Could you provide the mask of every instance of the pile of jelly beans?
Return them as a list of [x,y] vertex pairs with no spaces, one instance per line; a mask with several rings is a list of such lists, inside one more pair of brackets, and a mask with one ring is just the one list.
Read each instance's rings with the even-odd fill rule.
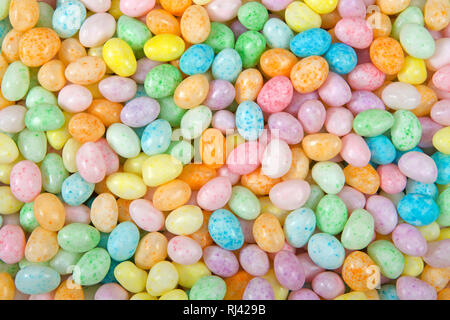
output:
[[73,0],[0,0],[0,299],[231,300],[299,300],[338,299],[343,300],[450,299],[450,2],[446,0]]

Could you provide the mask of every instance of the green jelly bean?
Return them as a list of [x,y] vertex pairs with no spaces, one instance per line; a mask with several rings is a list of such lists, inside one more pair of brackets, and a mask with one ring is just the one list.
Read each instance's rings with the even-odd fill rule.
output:
[[[5,19],[0,21],[0,43],[2,43],[6,35],[12,28],[11,24],[10,23],[9,19]],[[0,53],[1,51],[1,45],[0,47]]]
[[110,146],[116,153],[125,158],[131,158],[135,157],[139,154],[141,149],[139,137],[137,135],[131,128],[121,123],[115,123],[110,126],[107,130],[106,137],[107,141]]
[[387,111],[383,110],[375,109],[370,109],[362,112],[358,114],[355,118],[353,122],[353,128],[356,133],[361,136],[366,137],[374,137],[382,134],[393,126],[394,122],[394,118],[392,114]]
[[98,230],[94,227],[87,224],[79,223],[71,223],[61,229],[58,233],[57,237],[58,243],[60,247],[67,251],[81,253],[86,252],[96,247],[100,240],[100,234]]
[[195,282],[189,293],[189,300],[223,300],[225,296],[226,292],[226,285],[224,280],[217,276],[204,276]]
[[158,101],[160,105],[160,113],[158,117],[158,118],[163,119],[169,122],[169,123],[173,128],[180,127],[182,116],[188,111],[185,109],[179,108],[175,103],[173,98],[174,97],[171,96],[159,99],[158,100]]
[[228,203],[229,207],[235,214],[243,219],[248,220],[252,220],[256,219],[259,215],[261,211],[261,207],[258,199],[252,191],[247,188],[240,186],[233,186],[231,197]]
[[42,184],[45,191],[52,193],[57,194],[61,192],[61,187],[63,182],[69,175],[69,173],[64,166],[63,160],[58,154],[54,153],[48,153],[45,157],[40,166],[41,173],[42,177]]
[[74,267],[80,259],[82,255],[82,253],[80,253],[70,252],[63,249],[59,249],[58,253],[51,259],[49,264],[51,268],[52,268],[60,274],[60,275],[64,275],[71,274],[74,268]]
[[355,209],[351,214],[345,226],[341,236],[341,242],[344,248],[351,250],[360,250],[368,246],[372,240],[374,233],[374,221],[372,215],[364,209]]
[[266,8],[261,3],[257,2],[248,2],[240,7],[238,11],[238,19],[241,24],[249,30],[258,31],[262,29],[267,21],[269,16]]
[[52,7],[48,4],[44,2],[40,1],[42,2],[38,2],[39,10],[39,18],[36,27],[41,27],[52,28],[52,20],[54,11]]
[[145,90],[148,96],[155,99],[164,98],[173,95],[177,87],[182,81],[182,76],[179,70],[175,67],[171,65],[167,64],[162,64],[152,69],[147,75],[144,84]]
[[392,30],[391,35],[394,38],[398,40],[399,38],[400,32],[402,29],[404,25],[412,23],[424,26],[424,17],[422,11],[417,7],[410,6],[399,14],[395,20],[392,26]]
[[35,262],[31,262],[29,261],[25,258],[23,258],[18,264],[20,269],[23,269],[30,266],[40,266],[49,267],[49,261]]
[[25,119],[25,124],[28,129],[34,131],[47,131],[60,129],[64,125],[65,121],[64,115],[60,109],[55,105],[52,105],[42,104],[31,108],[26,112]]
[[239,36],[236,43],[235,49],[241,57],[244,68],[251,68],[256,66],[259,62],[261,56],[265,49],[266,45],[266,41],[264,36],[260,33],[256,31],[247,31]]
[[450,188],[448,187],[443,191],[441,192],[437,200],[437,204],[439,208],[439,214],[438,218],[436,222],[442,227],[449,227],[450,225]]
[[345,225],[347,221],[348,216],[347,209],[345,204],[338,196],[334,195],[325,195],[319,202],[317,206],[316,211],[317,227],[323,232],[335,235],[339,233],[343,230]]
[[401,44],[404,50],[411,56],[421,59],[427,59],[434,55],[435,49],[435,43],[433,38],[427,29],[421,25],[413,23],[409,23],[404,25],[401,30],[399,35]]
[[311,191],[307,201],[306,202],[302,207],[309,208],[314,211],[315,211],[319,202],[323,197],[325,195],[322,189],[318,186],[312,183],[310,187]]
[[129,44],[133,51],[142,51],[143,48],[147,40],[148,40],[153,36],[145,24],[138,20],[125,15],[123,15],[118,19],[117,26],[117,36]]
[[210,33],[208,37],[204,43],[207,44],[213,48],[215,55],[224,49],[229,48],[234,48],[235,42],[235,38],[233,33],[231,29],[226,25],[221,23],[215,22],[211,22],[211,28]]
[[39,224],[35,218],[33,206],[34,206],[34,202],[29,202],[31,203],[25,203],[22,207],[19,214],[19,221],[21,226],[25,231],[30,233],[36,228],[40,225]]
[[319,162],[315,164],[312,170],[312,177],[317,184],[328,194],[336,194],[340,192],[343,187],[345,183],[345,177],[342,168],[337,164],[333,162]]
[[7,68],[2,80],[1,86],[1,90],[4,97],[5,98],[10,101],[16,101],[20,100],[24,98],[30,86],[30,70],[23,63],[19,61],[15,61],[10,64]]
[[35,131],[31,131],[25,128],[19,135],[18,140],[18,147],[20,152],[23,156],[26,159],[37,163],[41,162],[44,158],[46,154],[47,150],[47,141],[46,136],[44,132]]
[[13,277],[15,277],[15,276],[20,269],[18,264],[17,263],[13,264],[7,264],[0,260],[0,273],[1,273],[5,272],[9,274]]
[[194,149],[191,143],[183,140],[181,141],[172,141],[169,146],[165,153],[169,154],[176,158],[177,159],[185,165],[191,162],[191,161],[194,156]]
[[1,0],[0,3],[0,20],[2,20],[8,17],[10,4],[11,0]]
[[73,279],[75,283],[85,286],[88,286],[96,284],[103,280],[108,272],[111,263],[111,259],[108,253],[105,249],[101,248],[94,248],[83,255],[74,268],[73,275]]
[[400,251],[390,242],[386,240],[378,240],[371,243],[367,248],[367,252],[370,257],[380,268],[381,274],[390,279],[396,279],[402,274],[404,267],[405,262],[404,257]]
[[26,108],[30,108],[44,104],[49,105],[57,105],[57,99],[53,93],[47,90],[40,86],[35,86],[34,88],[30,89],[26,97]]
[[412,149],[417,146],[420,141],[422,133],[422,128],[420,123],[418,119],[411,111],[405,110],[399,110],[394,113],[394,124],[391,129],[391,140],[397,150],[403,151],[407,151]]
[[199,106],[194,108],[187,111],[182,118],[180,126],[182,135],[185,139],[190,140],[200,137],[203,131],[208,128],[211,123],[212,117],[212,110],[205,106]]

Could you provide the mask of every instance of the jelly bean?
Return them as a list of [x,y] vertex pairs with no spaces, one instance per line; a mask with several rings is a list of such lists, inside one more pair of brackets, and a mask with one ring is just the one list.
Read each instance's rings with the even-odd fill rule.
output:
[[232,195],[231,182],[225,177],[218,177],[210,180],[202,186],[197,195],[197,201],[200,207],[204,208],[202,209],[213,211],[223,207],[230,199]]
[[396,213],[396,209],[393,203],[387,198],[382,196],[375,195],[368,197],[365,209],[373,216],[374,220],[375,231],[380,234],[385,235],[391,233],[394,229],[397,224],[398,218]]
[[133,50],[137,54],[142,51],[147,40],[152,36],[150,32],[144,23],[138,20],[129,17],[123,14],[119,19],[117,23],[117,36],[121,39],[128,43],[128,44]]
[[11,133],[18,133],[25,128],[25,124],[24,120],[27,109],[25,107],[18,105],[12,105],[0,110],[0,130],[4,132]]
[[336,273],[332,272],[321,272],[313,279],[312,284],[312,288],[315,293],[326,299],[333,299],[340,295],[344,293],[344,284],[342,280]]
[[211,29],[210,20],[208,13],[205,8],[199,5],[192,5],[185,10],[182,16],[180,23],[181,33],[186,41],[193,44],[203,43],[208,37]]
[[16,276],[15,281],[15,285],[17,289],[26,294],[40,294],[49,292],[57,288],[60,283],[60,277],[58,273],[52,269],[48,267],[42,266],[30,266],[19,271]]
[[97,117],[87,113],[78,113],[71,118],[68,125],[69,133],[76,139],[81,142],[92,142],[96,141],[104,135],[105,129],[104,125]]
[[34,203],[30,202],[32,203],[27,203],[23,205],[20,211],[20,215],[19,219],[21,227],[27,232],[31,232],[36,228],[40,225],[39,224],[36,220],[33,209]]
[[293,67],[297,62],[298,60],[289,50],[277,48],[268,50],[261,55],[260,62],[261,69],[266,76],[272,77],[276,77],[279,79],[283,79],[281,76],[289,77]]
[[[24,158],[28,160],[32,161],[36,163],[40,162],[44,159],[47,146],[47,141],[44,132],[36,132],[25,129],[19,134],[18,145],[20,151]],[[7,149],[6,151],[12,152]]]
[[[301,207],[305,203],[308,198],[310,193],[310,189],[309,184],[302,180],[293,179],[281,182],[274,186],[270,191],[269,195],[271,200],[278,208],[286,210],[294,210]],[[286,194],[290,194],[289,199],[286,199]]]
[[374,220],[370,214],[366,210],[362,209],[358,209],[353,211],[346,224],[343,230],[341,237],[341,241],[343,245],[346,249],[355,250],[362,249],[366,247],[371,241],[373,237],[374,233]]
[[312,171],[312,177],[317,184],[328,194],[336,194],[340,192],[343,187],[345,183],[345,177],[343,173],[341,168],[336,163],[330,162],[319,162],[313,166]]
[[202,256],[202,249],[200,245],[194,240],[189,237],[183,236],[176,236],[169,241],[167,249],[167,252],[170,258],[176,263],[186,265],[190,265],[199,261]]
[[[406,276],[402,276],[397,280],[396,287],[397,293],[400,300],[436,300],[437,294],[433,287],[421,280],[412,277]],[[411,289],[414,288],[414,290]]]
[[435,50],[435,46],[434,41],[429,32],[422,26],[418,24],[411,23],[405,25],[401,30],[399,35],[401,44],[405,51],[410,55],[416,58],[423,59],[427,59],[433,56]]
[[166,97],[172,95],[175,91],[175,90],[182,80],[181,74],[178,69],[172,66],[167,64],[163,64],[152,69],[147,75],[145,82],[145,90],[148,95],[153,98],[157,99]]
[[231,48],[225,48],[217,54],[212,65],[212,74],[216,80],[225,80],[234,83],[238,77],[242,70],[243,63],[241,57],[237,51]]
[[265,6],[259,3],[255,2],[249,2],[240,7],[238,11],[238,18],[241,23],[249,30],[259,31],[263,28],[268,19],[268,12]]
[[296,290],[300,289],[303,285],[305,280],[304,270],[301,264],[293,253],[286,251],[281,251],[276,254],[274,261],[274,268],[277,279],[285,288],[292,290]]
[[64,64],[59,60],[51,60],[45,64],[39,69],[38,74],[38,79],[40,84],[46,89],[50,91],[57,91],[61,89],[65,84],[66,80],[64,74]]
[[106,65],[118,75],[122,77],[126,77],[130,76],[136,72],[137,66],[137,62],[131,47],[124,40],[117,38],[111,38],[103,45],[102,54]]
[[13,264],[18,262],[22,260],[24,256],[25,242],[25,234],[20,226],[10,225],[4,225],[0,230],[0,256],[3,262],[9,264]]
[[[432,158],[421,152],[412,151],[404,154],[399,160],[398,164],[400,171],[408,177],[417,181],[424,183],[433,183],[437,178],[437,174],[438,174],[436,165],[432,159]],[[417,172],[416,168],[420,168],[424,168],[424,171]]]
[[353,128],[356,133],[362,136],[367,137],[374,137],[384,133],[388,130],[393,127],[394,123],[394,117],[388,112],[384,110],[373,109],[371,110],[367,110],[360,113],[356,116],[353,122]]
[[125,261],[116,266],[114,270],[114,274],[117,280],[125,290],[135,293],[141,292],[145,289],[147,278],[147,274],[144,270],[140,269],[133,263],[129,261]]
[[112,76],[101,80],[98,87],[101,94],[109,100],[113,102],[124,102],[132,99],[136,95],[137,87],[135,82],[131,79],[123,77],[116,76]]
[[392,38],[388,37],[379,37],[373,41],[370,47],[370,57],[373,64],[381,71],[386,74],[390,75],[398,73],[401,69],[403,65],[404,61],[404,56],[402,48],[399,42]]
[[438,89],[446,91],[449,91],[450,89],[449,85],[447,83],[450,77],[450,69],[448,66],[444,66],[440,68],[439,68],[435,74],[434,74],[432,79],[433,83]]
[[113,36],[116,28],[116,22],[113,16],[107,13],[96,13],[85,20],[81,26],[79,33],[80,42],[83,46],[88,47],[97,47],[102,45]]
[[226,289],[226,285],[223,279],[216,276],[206,276],[199,279],[194,285],[190,291],[189,296],[189,300],[221,300],[225,297]]
[[224,209],[221,209],[214,211],[210,218],[208,225],[209,232],[214,241],[221,247],[228,250],[234,250],[238,249],[243,245],[244,239],[241,227],[236,217],[230,212]]
[[352,48],[346,44],[340,43],[333,43],[329,48],[324,57],[328,63],[330,70],[339,74],[346,74],[352,71],[356,66],[357,61],[357,57],[355,52],[353,48]]
[[39,17],[39,7],[37,1],[29,0],[16,0],[12,1],[7,1],[10,2],[9,9],[9,19],[13,28],[19,31],[23,32],[28,30],[34,27],[38,21]]
[[239,256],[239,260],[243,269],[249,273],[254,276],[263,276],[268,272],[269,268],[269,260],[266,252],[256,245],[250,244],[241,249]]
[[165,62],[178,59],[183,53],[185,49],[185,44],[183,40],[179,37],[175,35],[171,34],[161,34],[153,37],[146,42],[144,48],[145,55],[151,60]]
[[427,246],[426,241],[420,232],[414,227],[408,224],[399,224],[394,230],[392,234],[392,238],[395,245],[399,250],[406,254],[413,256],[423,256],[427,250]]
[[333,158],[340,152],[342,145],[340,138],[334,135],[325,133],[306,135],[302,142],[302,146],[304,151],[308,158],[317,161],[325,161],[329,160]]
[[380,268],[382,275],[390,279],[394,279],[400,276],[403,270],[404,266],[404,257],[400,252],[391,242],[384,240],[378,240],[371,243],[368,247],[368,253],[370,257]]
[[4,272],[0,273],[0,282],[2,285],[2,290],[0,293],[0,298],[3,300],[14,300],[15,290],[14,281],[12,277],[8,273]]
[[126,125],[119,123],[115,123],[109,127],[106,133],[106,139],[113,150],[119,155],[125,158],[134,158],[139,154],[140,150],[140,142],[138,137],[134,131]]
[[30,83],[30,73],[28,67],[19,61],[15,61],[10,64],[7,69],[3,77],[1,85],[1,90],[3,95],[7,100],[14,101],[20,100],[25,97],[26,93],[28,90]]
[[274,300],[274,292],[272,287],[267,280],[262,278],[257,277],[250,280],[244,291],[242,299],[245,300]]
[[156,209],[163,211],[170,211],[175,209],[187,203],[191,195],[191,189],[189,185],[185,182],[177,179],[160,186],[156,189],[153,195],[153,204]]
[[99,287],[96,292],[95,295],[94,299],[97,300],[128,300],[129,295],[127,291],[118,284],[116,283],[108,283]]
[[72,223],[61,229],[58,233],[58,243],[61,247],[63,249],[69,252],[76,253],[83,253],[88,251],[96,247],[100,240],[100,234],[98,230],[91,226],[86,224],[80,223]]
[[381,136],[371,137],[366,139],[367,146],[369,147],[371,154],[371,161],[376,164],[388,164],[393,162],[396,156],[396,151],[394,146],[390,140],[384,135],[379,135]]
[[182,54],[180,61],[180,68],[185,74],[192,75],[204,73],[210,68],[213,62],[214,58],[214,52],[213,48],[206,44],[198,44],[192,46]]
[[151,268],[156,263],[165,259],[167,255],[167,239],[161,233],[155,232],[151,232],[146,235],[140,240],[137,248],[135,254],[135,262],[137,266],[142,269],[147,270]]
[[[329,48],[331,44],[331,37],[327,32],[322,29],[318,28],[313,28],[300,33],[295,36],[290,43],[290,49],[296,56],[301,57],[316,56],[320,56],[326,53]],[[315,42],[313,46],[306,46],[306,43],[310,43],[313,38]]]
[[334,237],[328,234],[324,233],[317,233],[311,237],[308,243],[308,252],[310,257],[314,263],[321,267],[325,269],[335,269],[341,266],[344,260],[345,256],[344,249],[338,240]]
[[449,264],[448,254],[449,248],[449,239],[443,239],[445,240],[436,241],[428,243],[428,249],[426,254],[423,258],[426,263],[432,267],[437,268],[447,268]]
[[286,23],[279,19],[271,18],[264,24],[263,33],[266,39],[268,46],[272,48],[276,48],[289,49],[290,44],[293,39],[294,35],[292,31]]
[[247,68],[251,68],[256,66],[259,61],[261,56],[264,51],[266,45],[266,41],[263,35],[258,32],[254,31],[248,31],[239,36],[236,42],[235,49],[239,54],[242,60],[243,67]]
[[46,28],[35,28],[24,33],[19,42],[19,53],[20,59],[26,66],[33,67],[41,66],[52,59],[60,49],[60,40],[57,34],[53,30]]
[[343,230],[347,220],[348,215],[347,210],[345,204],[338,196],[334,195],[325,195],[319,202],[316,209],[317,227],[322,231],[330,234],[335,235],[339,233]]
[[108,271],[109,267],[111,263],[111,259],[108,253],[105,249],[101,248],[95,248],[90,250],[84,254],[75,266],[73,273],[73,278],[75,283],[85,286],[93,285],[99,283],[106,275]]
[[[316,218],[311,209],[305,208],[295,210],[289,214],[286,218],[284,225],[284,232],[288,243],[297,248],[304,246],[308,241],[312,234],[315,228],[316,224]],[[302,229],[301,233],[297,232]]]
[[380,87],[384,82],[385,78],[385,74],[379,70],[371,63],[364,63],[356,66],[348,75],[348,81],[351,87],[356,90],[374,90]]
[[276,139],[272,139],[266,148],[263,154],[261,172],[270,178],[274,179],[279,178],[285,175],[289,170],[292,163],[292,153],[287,143],[282,140]]
[[73,36],[80,28],[82,24],[86,17],[86,9],[83,4],[79,1],[75,0],[71,0],[64,3],[57,7],[53,14],[52,23],[53,28],[58,34],[62,38],[69,38]]
[[328,76],[329,66],[327,62],[324,58],[317,56],[310,56],[298,62],[292,69],[291,73],[290,78],[295,89],[297,91],[300,93],[309,93],[314,91],[318,89],[324,83]]
[[419,104],[421,100],[420,94],[415,87],[408,83],[399,82],[395,82],[390,84],[384,88],[382,94],[382,98],[385,104],[390,108],[395,110],[404,109],[408,110],[415,109]]
[[179,276],[177,270],[173,264],[167,261],[162,261],[155,264],[150,270],[148,274],[146,286],[147,292],[154,296],[158,296],[162,295],[175,288],[178,282]]
[[[292,30],[299,33],[306,30],[314,28],[319,28],[321,24],[321,19],[320,15],[313,11],[309,6],[302,2],[298,1],[294,1],[286,7],[285,18],[286,22]],[[332,10],[328,11],[331,12]]]
[[239,264],[234,254],[231,253],[231,252],[216,246],[210,246],[204,249],[204,259],[207,266],[211,270],[216,274],[220,276],[227,277],[232,276],[237,273],[239,268]]
[[90,197],[94,190],[94,184],[88,182],[83,179],[79,173],[75,173],[65,179],[62,185],[61,192],[63,199],[67,204],[75,206],[79,205],[86,201]]
[[391,138],[394,145],[398,150],[405,151],[410,150],[415,147],[419,143],[422,131],[420,124],[417,118],[414,114],[407,110],[397,110],[394,115],[394,123],[391,129]]
[[[292,85],[288,78],[284,76],[276,76],[267,82],[262,88],[258,95],[257,100],[258,104],[264,112],[268,112],[273,113],[281,111],[287,107],[292,100],[293,90]],[[280,95],[282,98],[280,99]]]
[[81,253],[77,253],[65,251],[65,250],[60,248],[55,256],[52,260],[50,260],[49,266],[55,270],[61,275],[66,275],[71,273],[74,265],[78,262],[82,255]]

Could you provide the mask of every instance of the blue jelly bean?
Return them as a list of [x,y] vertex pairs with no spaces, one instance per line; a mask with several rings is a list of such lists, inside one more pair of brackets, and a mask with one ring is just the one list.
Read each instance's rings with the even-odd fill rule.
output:
[[406,193],[409,194],[413,193],[420,194],[432,197],[435,201],[437,199],[438,195],[438,191],[437,187],[434,183],[430,183],[428,184],[413,180],[414,179],[408,179],[406,187]]
[[424,195],[418,194],[408,194],[399,201],[397,207],[398,213],[403,220],[408,223],[415,226],[424,226],[429,224],[435,221],[438,217],[439,213],[439,209],[436,203],[432,197]]
[[17,289],[21,292],[25,294],[40,294],[47,293],[55,289],[59,286],[61,279],[59,273],[53,269],[49,267],[36,265],[31,265],[22,269],[16,274],[15,281],[15,285]]
[[396,290],[396,286],[392,284],[385,284],[381,286],[381,287],[378,291],[378,293],[381,301],[382,300],[399,300]]
[[313,233],[315,229],[316,225],[316,218],[314,213],[311,209],[307,208],[301,208],[291,212],[286,218],[284,225],[284,231],[287,240],[289,244],[296,248],[300,248],[306,244]]
[[227,250],[236,250],[242,247],[244,240],[244,235],[240,224],[236,216],[229,211],[225,209],[219,209],[214,211],[209,219],[208,228],[210,234],[215,243],[221,247]]
[[201,74],[207,72],[211,66],[214,60],[214,51],[209,45],[205,44],[197,44],[192,46],[182,54],[179,65],[181,70],[186,74],[190,75]]
[[392,142],[387,137],[383,135],[367,138],[365,139],[371,153],[371,162],[381,165],[390,164],[395,160],[396,156],[396,150]]
[[113,259],[117,261],[123,261],[127,260],[133,256],[135,252],[140,238],[140,234],[138,229],[134,223],[127,221],[123,222],[116,226],[110,234],[107,244],[107,250],[111,257]]
[[444,154],[440,152],[437,152],[432,155],[432,159],[435,161],[438,171],[438,176],[436,182],[438,184],[445,185],[450,183],[450,155]]
[[294,34],[287,24],[280,19],[276,18],[270,18],[265,24],[263,30],[263,34],[266,39],[268,46],[272,48],[278,48],[289,49],[290,42],[294,36]]
[[335,43],[330,46],[324,57],[327,61],[329,65],[331,71],[335,72],[339,74],[346,74],[352,71],[356,67],[357,61],[357,56],[355,50],[351,47],[345,44],[341,43]]
[[237,108],[235,117],[236,119],[236,126],[240,135],[246,140],[257,140],[261,135],[263,131],[264,127],[264,119],[262,111],[260,107],[254,102],[249,100],[241,103]]
[[143,132],[141,140],[141,144],[143,152],[149,156],[164,153],[168,148],[170,144],[172,136],[172,129],[168,121],[161,119],[157,119],[146,126],[145,130]]
[[61,38],[69,38],[76,34],[80,28],[86,17],[86,9],[80,1],[76,0],[69,0],[71,1],[66,1],[58,6],[54,12],[52,19],[52,24],[53,28]]
[[114,272],[115,267],[119,264],[121,263],[121,261],[117,261],[113,259],[111,259],[110,267],[109,268],[108,272],[101,282],[102,283],[104,284],[109,283],[116,283],[118,282],[115,277]]
[[333,236],[329,234],[325,233],[318,233],[313,235],[310,239],[308,243],[308,253],[313,262],[319,266],[325,269],[331,270],[339,268],[342,264],[345,258],[345,251],[341,243]]
[[64,201],[69,205],[74,206],[78,206],[82,204],[89,199],[93,192],[94,192],[95,184],[87,182],[88,181],[84,180],[78,172],[76,172],[64,180],[61,190],[61,194]]
[[217,80],[226,80],[234,83],[237,78],[242,70],[242,61],[240,56],[238,52],[234,49],[226,48],[219,53],[215,58],[212,67],[212,71],[213,77]]
[[314,28],[302,32],[296,35],[292,40],[290,44],[290,49],[296,56],[301,57],[306,57],[315,55],[318,56],[325,54],[330,47],[332,40],[330,34],[326,30],[319,28]]

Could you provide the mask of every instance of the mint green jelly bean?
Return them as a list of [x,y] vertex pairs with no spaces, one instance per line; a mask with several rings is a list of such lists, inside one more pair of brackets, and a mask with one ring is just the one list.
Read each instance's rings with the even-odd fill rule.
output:
[[139,137],[137,135],[131,128],[121,123],[114,123],[107,129],[106,136],[107,141],[110,147],[119,155],[125,158],[131,158],[135,157],[139,154],[141,149]]
[[57,235],[58,243],[60,247],[67,251],[72,252],[82,253],[90,250],[96,247],[100,240],[100,232],[95,228],[87,224],[79,223],[71,223],[60,230]]
[[69,175],[69,173],[64,166],[63,160],[58,154],[54,153],[48,153],[45,157],[40,166],[41,173],[42,177],[42,184],[45,191],[56,194],[60,193],[62,184]]
[[53,93],[40,86],[36,86],[29,90],[27,94],[26,99],[26,108],[30,108],[44,104],[49,105],[57,105],[57,99]]
[[226,285],[224,280],[217,276],[204,276],[195,282],[189,293],[189,300],[223,300],[225,296],[226,292]]
[[65,121],[64,115],[60,109],[55,105],[51,105],[43,104],[42,105],[34,106],[28,110],[25,116],[25,124],[28,129],[34,131],[47,131],[59,129],[64,125]]
[[57,253],[50,261],[49,266],[59,273],[60,275],[64,275],[71,274],[76,264],[80,259],[83,253],[78,253],[66,251],[60,248]]
[[160,103],[160,113],[158,117],[158,118],[163,119],[169,122],[169,123],[173,128],[180,127],[182,117],[187,111],[188,110],[184,109],[181,108],[176,105],[172,96],[171,96],[163,98],[159,99],[158,98],[159,105]]
[[333,162],[319,162],[315,164],[312,170],[312,176],[315,182],[328,194],[336,194],[340,192],[343,187],[345,183],[345,177],[342,168],[337,164]]
[[238,11],[238,19],[241,24],[249,30],[260,31],[264,26],[268,19],[268,12],[266,8],[261,3],[257,2],[248,2],[240,7]]
[[375,109],[369,109],[371,110],[366,110],[358,114],[355,118],[353,122],[353,128],[356,133],[361,136],[368,137],[374,137],[382,134],[388,130],[393,126],[394,122],[394,118],[392,114],[387,111],[383,110]]
[[348,216],[347,209],[345,204],[338,196],[334,195],[325,195],[319,202],[316,209],[317,227],[322,231],[331,235],[335,235],[339,233],[343,230],[345,225],[347,221]]
[[318,186],[314,184],[311,184],[310,187],[311,191],[307,201],[306,202],[302,207],[309,208],[314,211],[315,211],[319,202],[323,197],[325,194],[322,189]]
[[2,20],[8,17],[10,4],[11,0],[3,0],[1,1],[0,2],[0,20]]
[[117,26],[117,36],[129,44],[133,51],[138,51],[142,50],[147,40],[148,40],[153,36],[145,24],[138,20],[125,15],[123,15],[118,19]]
[[194,149],[191,143],[183,140],[181,141],[172,141],[169,146],[165,153],[169,154],[176,158],[177,159],[185,165],[191,162],[191,161],[194,156]]
[[260,33],[256,31],[247,31],[240,35],[236,43],[235,49],[239,54],[241,56],[243,67],[247,68],[251,68],[256,66],[259,62],[261,56],[265,49],[266,45],[266,41],[264,36]]
[[30,233],[36,228],[40,225],[39,224],[35,218],[33,206],[34,206],[34,202],[29,202],[31,203],[25,203],[22,207],[19,214],[19,222],[21,226],[25,231]]
[[39,18],[36,27],[41,27],[52,28],[52,19],[54,11],[52,7],[48,4],[44,2],[40,1],[42,2],[38,2],[39,10]]
[[403,26],[399,34],[400,42],[404,50],[411,56],[421,59],[427,59],[434,55],[435,49],[435,43],[433,38],[429,32],[424,26],[414,23],[410,23]]
[[448,187],[443,191],[441,192],[437,200],[437,204],[439,208],[439,214],[438,218],[436,222],[442,227],[449,227],[450,225],[450,187]]
[[371,243],[368,247],[367,252],[370,257],[380,268],[381,274],[390,279],[396,279],[402,274],[404,267],[405,262],[404,257],[400,251],[390,242],[386,240],[378,240]]
[[3,95],[7,100],[12,101],[16,101],[20,100],[24,98],[29,88],[30,84],[30,72],[27,66],[25,66],[21,61],[15,61],[10,64],[7,69],[3,77],[1,85],[1,90]]
[[393,127],[391,129],[391,139],[396,149],[403,151],[407,151],[412,149],[417,146],[420,141],[422,133],[422,128],[420,123],[418,119],[411,111],[405,110],[399,110],[394,113],[394,119],[395,119]]
[[233,33],[231,29],[225,24],[216,22],[211,22],[211,28],[210,33],[208,37],[204,43],[207,44],[213,48],[215,55],[224,49],[229,48],[233,49],[235,44],[235,38]]
[[147,75],[144,83],[144,87],[146,92],[149,97],[157,99],[164,98],[173,95],[177,87],[182,81],[182,76],[179,70],[175,67],[171,65],[167,64],[162,64],[152,69]]
[[374,233],[374,219],[370,213],[363,209],[355,209],[351,214],[345,226],[341,236],[341,242],[344,248],[351,250],[359,250],[363,249],[369,245],[372,240]]
[[37,163],[41,162],[44,158],[46,154],[47,150],[47,141],[46,136],[44,132],[36,131],[32,131],[25,129],[19,134],[18,141],[18,147],[20,152],[23,156],[26,159]]
[[111,259],[108,253],[105,249],[101,248],[94,248],[83,255],[74,268],[73,275],[73,279],[75,283],[85,286],[88,286],[96,284],[103,280],[108,272],[111,263]]
[[417,7],[412,6],[407,8],[398,15],[394,22],[392,26],[392,30],[391,35],[394,38],[398,40],[399,38],[400,32],[405,25],[408,24],[412,23],[424,26],[424,17],[422,11]]
[[256,219],[259,215],[261,211],[261,207],[258,199],[252,191],[245,187],[241,186],[233,186],[231,197],[228,203],[229,207],[235,214],[243,219],[248,220],[252,220]]
[[203,131],[208,128],[211,122],[212,118],[212,114],[211,109],[205,106],[199,106],[194,108],[187,111],[184,115],[181,121],[180,127],[181,129],[181,133],[184,138],[188,140],[194,139],[200,137]]

